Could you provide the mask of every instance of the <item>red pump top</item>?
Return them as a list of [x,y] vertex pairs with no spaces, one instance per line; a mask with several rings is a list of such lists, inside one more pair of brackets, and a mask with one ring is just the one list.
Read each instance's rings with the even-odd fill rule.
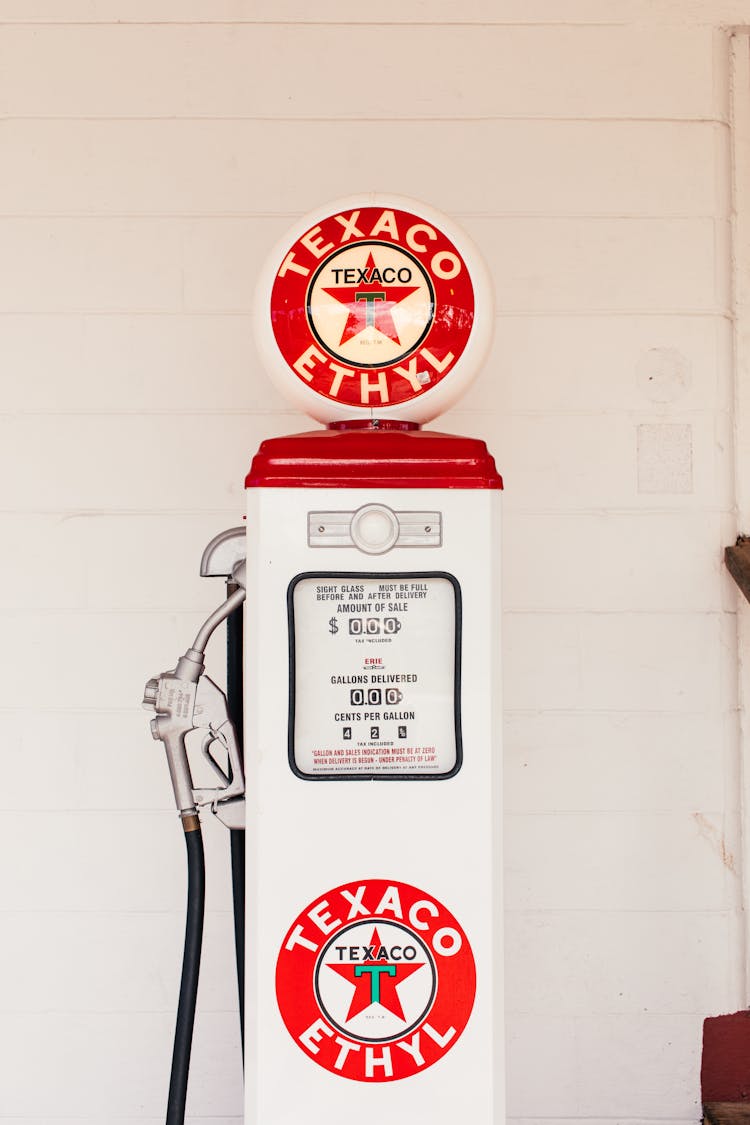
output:
[[328,429],[270,439],[263,442],[253,460],[245,482],[246,487],[322,487],[337,488],[356,487],[486,489],[502,489],[503,483],[485,443],[481,440],[422,430],[414,423],[385,420],[359,420],[333,423]]

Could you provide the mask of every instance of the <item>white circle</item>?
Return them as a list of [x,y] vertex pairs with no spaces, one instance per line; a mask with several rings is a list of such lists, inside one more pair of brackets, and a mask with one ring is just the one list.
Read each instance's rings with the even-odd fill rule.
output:
[[455,928],[449,927],[443,927],[435,932],[432,939],[432,944],[435,952],[447,957],[456,954],[461,949],[462,941],[461,936]]
[[[332,201],[311,211],[300,219],[274,246],[261,269],[252,305],[252,321],[255,340],[266,372],[278,389],[294,407],[325,423],[363,418],[388,418],[425,424],[451,407],[477,376],[489,350],[494,326],[494,304],[490,278],[478,249],[466,233],[449,218],[432,207],[419,201],[395,194],[363,193]],[[474,309],[471,333],[462,353],[448,374],[432,387],[406,402],[395,404],[356,406],[331,399],[314,390],[290,368],[279,348],[274,334],[271,315],[271,294],[280,266],[299,239],[322,221],[335,215],[367,207],[401,210],[419,216],[442,231],[458,250],[470,275],[474,298]],[[429,252],[429,240],[417,240],[413,237],[409,247],[419,253]],[[417,223],[412,230],[430,229]],[[452,276],[438,261],[444,276]]]
[[397,516],[391,509],[383,505],[372,504],[363,506],[354,513],[350,526],[350,534],[355,545],[366,554],[382,554],[391,549],[398,539],[400,528]]
[[[441,278],[449,280],[457,276],[461,268],[461,264],[457,256],[451,252],[447,251],[442,251],[434,255],[431,262],[431,266],[434,273]],[[451,263],[447,269],[441,266],[444,261]]]
[[[363,240],[348,245],[328,257],[313,277],[308,296],[308,318],[313,333],[326,350],[348,365],[360,369],[392,364],[410,352],[430,328],[434,314],[434,297],[429,277],[419,262],[401,247]],[[348,306],[336,294],[350,292],[341,277],[362,272],[371,259],[389,283],[398,282],[405,296],[387,316],[394,330],[389,335],[370,325],[348,337],[346,330]],[[367,309],[362,309],[362,318],[367,319]],[[371,320],[375,319],[373,307]]]
[[[416,934],[400,924],[379,918],[369,918],[337,931],[320,953],[314,972],[314,986],[317,1000],[327,1020],[340,1032],[360,1042],[382,1043],[395,1041],[410,1033],[427,1015],[433,1004],[438,983],[435,963],[425,942]],[[356,996],[358,977],[362,979]],[[368,986],[376,983],[367,996]],[[378,999],[381,984],[384,992]]]

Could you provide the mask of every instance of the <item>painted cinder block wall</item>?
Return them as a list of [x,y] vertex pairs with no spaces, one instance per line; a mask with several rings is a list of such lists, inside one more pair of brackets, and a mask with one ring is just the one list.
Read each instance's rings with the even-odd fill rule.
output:
[[[488,440],[506,480],[503,574],[505,659],[508,1114],[512,1122],[698,1120],[701,1019],[746,1006],[740,807],[742,744],[738,694],[738,595],[722,568],[722,548],[736,536],[730,89],[731,26],[750,22],[748,6],[735,0],[466,0],[382,0],[377,9],[329,0],[0,0],[0,384],[0,595],[4,660],[0,688],[0,1125],[152,1125],[163,1120],[183,928],[184,858],[165,766],[139,706],[144,679],[171,665],[223,588],[196,576],[202,547],[215,532],[240,521],[244,472],[260,439],[308,427],[269,387],[252,348],[249,314],[254,279],[270,246],[302,211],[351,191],[395,189],[453,214],[484,249],[496,286],[497,322],[493,356],[469,396],[438,426]],[[241,1121],[241,1093],[226,832],[208,824],[209,908],[189,1108],[193,1125]],[[213,641],[211,675],[221,678],[222,647]]]

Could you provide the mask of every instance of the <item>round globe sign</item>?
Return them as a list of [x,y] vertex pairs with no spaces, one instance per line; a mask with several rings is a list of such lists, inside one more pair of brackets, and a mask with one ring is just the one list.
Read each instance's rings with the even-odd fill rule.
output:
[[323,422],[365,417],[427,422],[449,408],[476,375],[490,344],[493,314],[490,283],[479,253],[466,235],[447,218],[426,205],[402,197],[369,195],[342,199],[305,216],[274,249],[262,271],[254,306],[256,340],[270,376],[295,406]]
[[437,1063],[454,1047],[470,1019],[476,992],[476,968],[468,937],[454,915],[435,897],[404,882],[368,879],[335,887],[310,904],[297,916],[282,942],[277,962],[276,991],[280,1014],[290,1035],[311,1061],[337,1076],[363,1082],[389,1082],[411,1077]]

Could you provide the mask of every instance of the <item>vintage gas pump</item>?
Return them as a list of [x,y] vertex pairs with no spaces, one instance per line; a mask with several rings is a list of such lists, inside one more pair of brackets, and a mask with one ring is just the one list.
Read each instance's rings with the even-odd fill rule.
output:
[[[274,249],[260,279],[255,309],[256,336],[267,371],[290,400],[328,428],[262,442],[247,476],[247,543],[235,529],[214,542],[203,568],[231,579],[230,598],[205,626],[208,633],[245,598],[244,768],[216,687],[203,688],[201,634],[173,671],[148,684],[147,700],[157,711],[153,736],[164,739],[183,823],[197,823],[196,804],[208,805],[234,830],[246,815],[247,875],[245,987],[246,1124],[251,1125],[356,1125],[498,1124],[504,1120],[501,887],[501,790],[499,667],[499,477],[484,442],[419,428],[450,406],[475,375],[490,342],[493,315],[489,283],[475,246],[446,217],[409,199],[369,195],[342,200],[307,216]],[[182,733],[174,742],[175,721],[181,732],[202,725],[204,750],[222,776],[218,791],[194,791]],[[219,747],[229,753],[229,769],[216,759]]]

